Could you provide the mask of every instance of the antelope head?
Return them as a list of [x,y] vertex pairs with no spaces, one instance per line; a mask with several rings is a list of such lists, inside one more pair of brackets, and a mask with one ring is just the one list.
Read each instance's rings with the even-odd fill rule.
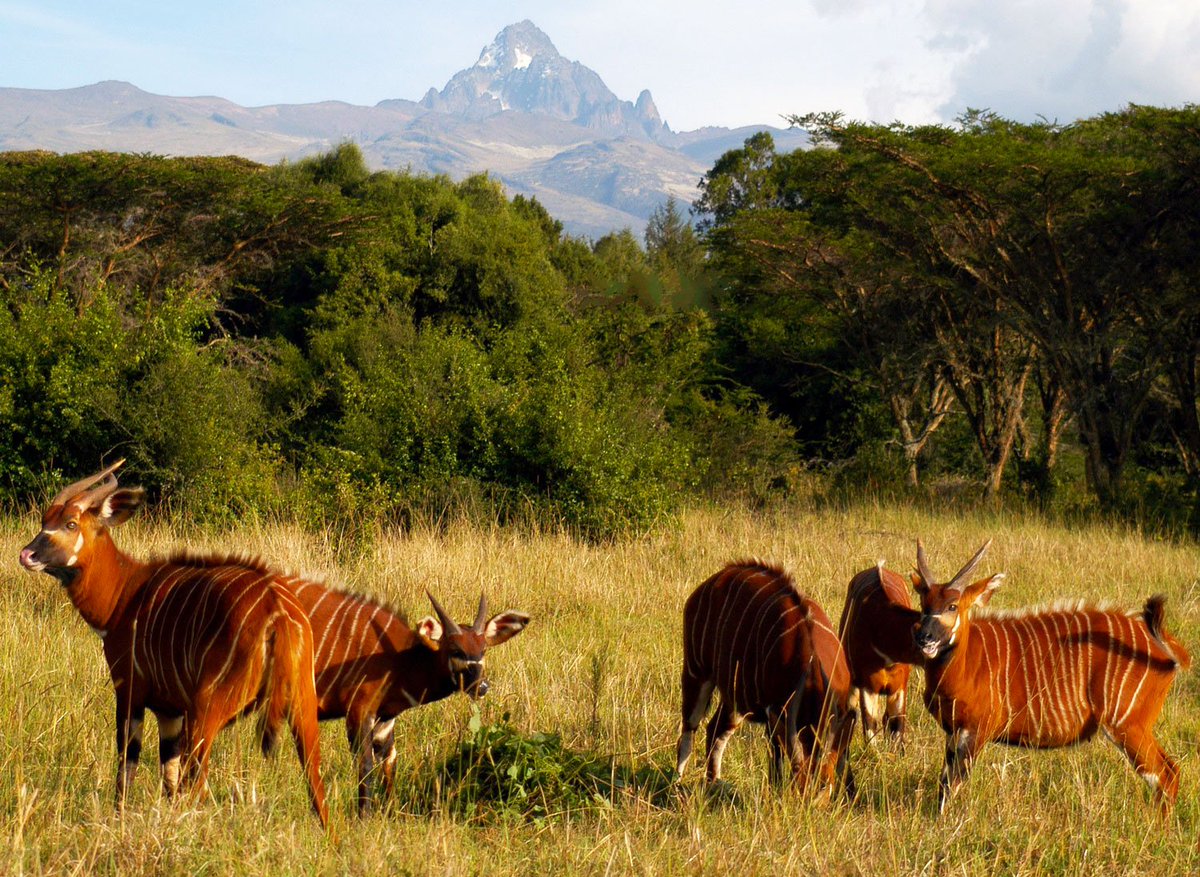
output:
[[42,518],[42,528],[36,537],[21,550],[18,561],[28,570],[45,572],[59,579],[62,584],[70,586],[79,571],[87,566],[97,541],[107,537],[107,529],[125,521],[143,503],[144,491],[140,488],[119,488],[114,473],[125,461],[120,460],[101,471],[71,484],[54,497]]
[[932,660],[954,648],[958,641],[970,609],[975,604],[985,605],[993,592],[1005,579],[1002,572],[966,585],[967,580],[981,560],[990,544],[989,539],[953,578],[944,584],[938,584],[929,569],[922,542],[917,540],[917,570],[912,576],[913,586],[920,599],[921,616],[913,630],[914,641],[927,660]]
[[425,646],[436,653],[443,676],[449,678],[455,690],[463,691],[473,698],[481,697],[488,692],[488,683],[483,677],[485,654],[487,647],[498,645],[519,634],[530,621],[530,617],[520,612],[507,611],[488,618],[485,596],[481,596],[475,620],[469,627],[460,626],[445,611],[431,593],[427,593],[437,617],[423,617],[416,626],[417,635]]

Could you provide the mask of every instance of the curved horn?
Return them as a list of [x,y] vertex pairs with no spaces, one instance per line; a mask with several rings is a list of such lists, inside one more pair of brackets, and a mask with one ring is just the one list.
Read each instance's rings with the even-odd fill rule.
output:
[[448,615],[434,596],[427,590],[426,592],[442,626],[444,634],[456,635],[462,632],[460,626]]
[[951,589],[956,587],[963,579],[967,578],[979,563],[990,545],[992,540],[988,539],[976,553],[963,567],[945,587]]
[[922,541],[918,538],[917,543],[917,571],[926,584],[934,584],[936,580],[930,571],[928,566]]
[[124,457],[99,472],[70,484],[56,495],[49,505],[63,505],[81,495],[90,487],[100,481],[105,481],[104,489],[108,493],[109,481],[114,489],[116,485],[116,479],[111,474],[125,462]]
[[487,621],[487,608],[485,595],[481,593],[477,614],[473,626],[473,630],[477,633],[482,634]]

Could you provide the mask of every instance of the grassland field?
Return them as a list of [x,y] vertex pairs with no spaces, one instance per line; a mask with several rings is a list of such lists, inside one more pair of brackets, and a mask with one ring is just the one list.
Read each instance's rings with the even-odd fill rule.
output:
[[[940,819],[934,805],[944,737],[920,704],[921,672],[910,689],[910,738],[904,752],[855,740],[852,759],[860,794],[852,804],[818,805],[767,783],[767,747],[761,727],[744,726],[726,752],[726,776],[735,794],[716,801],[702,792],[697,758],[676,794],[654,797],[633,791],[597,806],[528,819],[459,815],[447,804],[417,813],[398,800],[365,820],[354,817],[354,774],[341,721],[322,725],[322,758],[338,841],[331,844],[312,817],[292,748],[267,762],[259,754],[253,721],[242,721],[217,740],[208,802],[167,803],[159,797],[155,721],[148,719],[141,769],[123,815],[112,808],[115,769],[113,695],[99,642],[51,577],[22,572],[16,554],[39,527],[34,514],[0,520],[0,874],[43,874],[426,874],[549,875],[580,874],[893,875],[1200,874],[1200,670],[1179,675],[1157,728],[1161,744],[1183,764],[1180,800],[1173,818],[1160,820],[1145,787],[1115,748],[1101,738],[1071,749],[1043,752],[992,746],[984,750],[967,785]],[[481,589],[495,612],[509,607],[530,613],[534,621],[520,637],[488,653],[491,693],[478,706],[483,723],[507,720],[521,732],[556,731],[569,749],[611,756],[618,765],[671,767],[678,730],[681,607],[691,589],[729,560],[752,556],[781,561],[836,622],[850,575],[882,558],[900,572],[912,568],[916,536],[924,539],[934,571],[949,576],[988,537],[995,541],[980,570],[1009,573],[991,607],[1010,608],[1074,597],[1139,606],[1150,593],[1166,593],[1168,625],[1200,660],[1200,550],[1195,543],[1153,539],[1135,530],[1093,523],[1070,525],[996,512],[946,512],[865,502],[834,509],[696,509],[651,535],[596,545],[555,532],[451,522],[353,538],[280,524],[247,523],[226,531],[198,531],[172,521],[136,519],[114,533],[120,548],[140,558],[182,547],[256,553],[278,566],[384,599],[415,620],[428,613],[426,587],[455,615],[470,621]],[[474,706],[461,696],[405,713],[397,723],[398,785],[415,784],[462,743]]]

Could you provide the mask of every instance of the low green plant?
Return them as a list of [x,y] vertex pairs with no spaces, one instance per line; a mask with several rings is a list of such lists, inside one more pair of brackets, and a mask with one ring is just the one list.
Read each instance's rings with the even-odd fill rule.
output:
[[634,767],[595,752],[575,750],[565,746],[558,732],[523,733],[511,724],[507,712],[499,722],[485,724],[476,710],[468,721],[466,736],[459,748],[405,792],[400,806],[423,814],[440,808],[459,818],[531,820],[538,823],[611,808],[624,796],[639,796],[661,806],[669,799],[673,773],[669,768],[650,763]]

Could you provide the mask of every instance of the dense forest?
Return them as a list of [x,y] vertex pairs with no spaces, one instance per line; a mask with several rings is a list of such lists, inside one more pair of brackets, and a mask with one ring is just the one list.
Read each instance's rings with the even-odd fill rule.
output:
[[400,520],[416,510],[483,509],[506,520],[531,515],[597,535],[649,526],[697,495],[763,502],[803,490],[908,492],[1128,515],[1200,529],[1200,158],[1200,109],[1133,108],[1069,124],[1021,124],[973,111],[951,126],[864,125],[830,114],[792,119],[813,134],[814,148],[780,155],[765,132],[722,157],[704,177],[692,217],[671,201],[654,214],[641,241],[628,230],[591,241],[570,237],[535,199],[508,198],[496,181],[368,171],[356,146],[269,168],[236,158],[165,158],[146,155],[17,153],[0,154],[0,393],[0,494],[12,505],[43,497],[50,485],[120,455],[159,500],[205,519],[278,512],[310,522]]

